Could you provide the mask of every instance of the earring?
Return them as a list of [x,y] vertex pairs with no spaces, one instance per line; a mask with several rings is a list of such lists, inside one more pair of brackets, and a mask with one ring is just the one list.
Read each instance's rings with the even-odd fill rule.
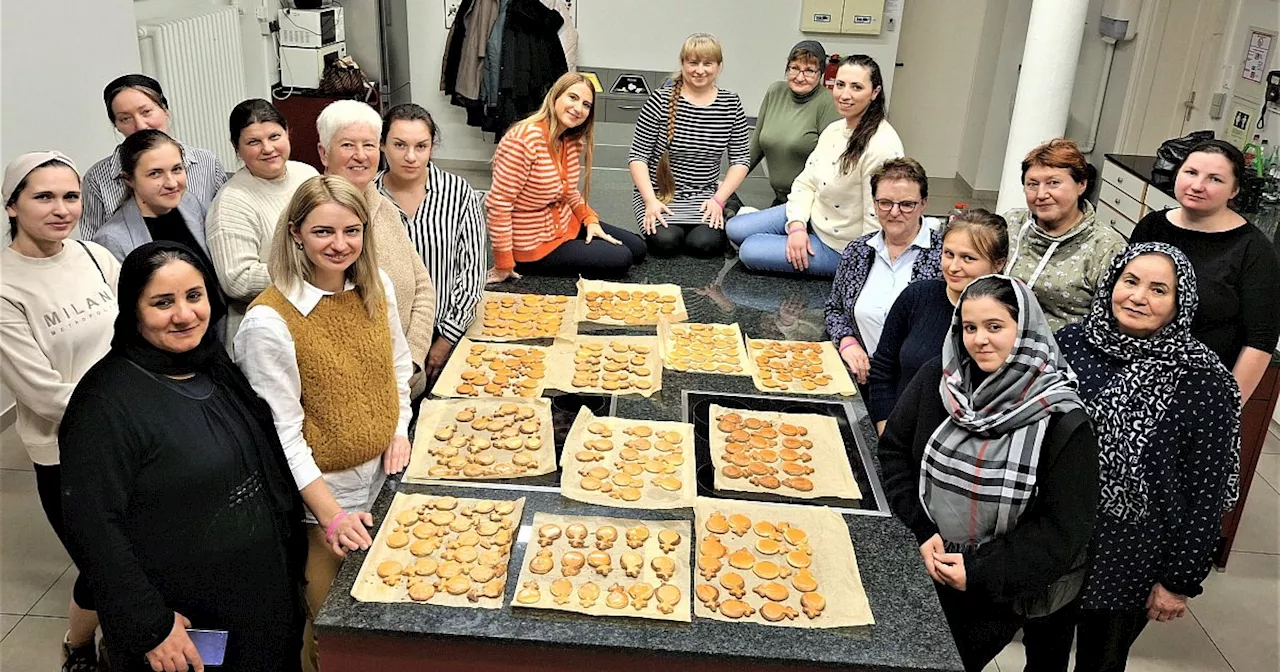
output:
[[300,251],[304,250],[304,248],[303,244],[299,241],[295,241],[295,245],[296,249]]

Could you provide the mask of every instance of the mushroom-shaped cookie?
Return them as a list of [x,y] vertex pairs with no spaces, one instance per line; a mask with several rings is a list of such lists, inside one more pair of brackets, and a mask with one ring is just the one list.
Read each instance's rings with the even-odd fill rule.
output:
[[622,554],[620,558],[620,565],[628,577],[633,578],[638,577],[643,570],[644,556],[638,553],[629,551]]
[[821,593],[813,592],[809,592],[801,596],[801,606],[806,616],[811,619],[817,618],[825,608],[825,598]]
[[716,586],[707,583],[697,584],[695,591],[695,595],[707,608],[714,611],[718,608],[719,590]]
[[593,606],[600,596],[600,587],[594,582],[589,581],[579,586],[577,593],[579,600],[579,605],[584,608],[589,608]]
[[595,533],[597,549],[604,551],[610,549],[618,537],[618,533],[616,528],[610,525],[606,525],[598,528]]
[[573,592],[573,584],[567,579],[561,578],[555,580],[551,583],[550,590],[554,603],[563,605],[568,603]]
[[663,581],[670,580],[674,573],[676,568],[676,564],[674,560],[666,556],[657,556],[651,561],[650,565],[659,579]]
[[729,572],[720,577],[720,583],[733,597],[740,598],[744,596],[746,592],[744,579],[741,575],[734,572]]
[[650,536],[650,530],[644,525],[638,525],[627,530],[625,536],[629,547],[634,549],[641,548]]
[[707,555],[700,555],[698,561],[698,567],[703,578],[710,580],[721,570],[722,564],[720,559]]
[[655,595],[659,603],[657,607],[660,612],[666,614],[672,614],[682,595],[679,587],[668,583],[664,583],[655,590]]
[[798,616],[798,612],[791,607],[774,602],[767,602],[761,606],[759,612],[761,617],[770,622],[777,622],[786,619],[794,619]]
[[568,526],[564,532],[570,546],[574,548],[584,548],[586,544],[586,539],[588,532],[586,526],[580,523],[573,523]]
[[631,597],[631,604],[637,610],[644,609],[654,594],[654,590],[653,586],[647,583],[642,582],[631,585],[627,592]]
[[752,522],[750,518],[741,514],[733,514],[728,519],[729,529],[735,534],[739,536],[745,535],[748,530],[752,527]]
[[592,551],[586,557],[588,565],[595,569],[597,573],[602,576],[606,576],[612,571],[611,556],[607,552],[599,551]]
[[561,558],[561,567],[562,575],[566,577],[575,576],[579,573],[586,562],[586,558],[582,553],[575,551],[571,551],[564,554]]
[[753,590],[754,593],[769,600],[777,602],[781,602],[787,599],[790,595],[790,591],[786,586],[776,582],[771,581],[756,586]]
[[745,616],[749,616],[755,613],[755,609],[751,607],[745,602],[735,599],[720,602],[719,609],[721,614],[732,619],[737,619]]
[[661,530],[658,535],[658,540],[660,548],[663,552],[668,553],[672,551],[681,543],[682,539],[681,535],[672,530]]

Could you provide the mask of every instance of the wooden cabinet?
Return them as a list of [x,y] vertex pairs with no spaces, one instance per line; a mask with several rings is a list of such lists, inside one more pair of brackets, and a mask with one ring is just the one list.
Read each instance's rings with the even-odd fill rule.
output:
[[1138,221],[1149,212],[1178,206],[1176,200],[1170,195],[1151,185],[1149,181],[1150,169],[1155,157],[1120,155],[1107,155],[1102,171],[1096,208],[1098,219],[1107,222],[1127,239]]
[[1254,476],[1274,410],[1280,397],[1280,367],[1273,362],[1268,368],[1253,395],[1244,405],[1242,417],[1240,458],[1240,493],[1237,505],[1225,515],[1218,547],[1214,557],[1214,564],[1221,569],[1226,566]]

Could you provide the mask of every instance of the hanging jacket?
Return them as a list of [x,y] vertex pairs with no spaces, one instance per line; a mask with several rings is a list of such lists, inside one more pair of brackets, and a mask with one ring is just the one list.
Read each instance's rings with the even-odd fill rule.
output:
[[491,30],[487,38],[486,55],[482,80],[481,97],[486,109],[494,108],[498,105],[503,37],[507,11],[511,0],[499,0],[498,12]]
[[541,0],[544,5],[559,12],[565,22],[559,32],[560,42],[565,54],[567,64],[569,71],[577,72],[578,62],[578,45],[579,37],[569,4],[564,0]]
[[560,13],[545,6],[538,0],[510,0],[503,31],[498,105],[494,114],[487,118],[484,130],[501,134],[515,122],[536,111],[554,81],[569,70],[557,33],[565,22]]
[[487,42],[498,13],[498,0],[475,0],[470,13],[465,16],[465,33],[462,43],[456,87],[457,95],[467,99],[477,101],[481,99],[481,84],[485,67]]
[[442,65],[441,90],[448,96],[453,97],[457,92],[457,81],[463,50],[463,43],[467,33],[465,18],[470,12],[475,0],[462,0],[459,6],[446,39],[446,46]]

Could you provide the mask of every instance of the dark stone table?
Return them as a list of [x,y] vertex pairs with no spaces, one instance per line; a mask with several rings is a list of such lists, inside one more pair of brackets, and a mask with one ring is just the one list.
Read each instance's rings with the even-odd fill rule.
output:
[[[875,620],[873,626],[826,629],[795,629],[697,619],[687,624],[631,618],[601,618],[548,610],[502,608],[495,610],[449,608],[430,605],[359,603],[348,595],[365,554],[353,553],[343,567],[317,620],[324,671],[429,669],[434,670],[656,670],[684,664],[698,670],[791,670],[814,668],[885,670],[958,670],[963,669],[932,586],[922,567],[915,541],[903,525],[879,510],[844,514]],[[680,260],[649,260],[633,271],[627,282],[672,283],[682,286],[691,321],[738,323],[748,337],[820,340],[823,302],[830,283],[748,275],[731,260]],[[692,520],[692,510],[645,511],[594,506],[566,499],[549,485],[502,484],[502,490],[408,485],[390,481],[374,507],[374,519],[380,523],[396,490],[472,497],[527,498],[521,532],[512,552],[516,562],[523,558],[534,512]],[[651,398],[619,396],[613,411],[620,417],[683,421],[683,391],[696,390],[758,395],[749,378],[663,371],[663,389]],[[511,292],[575,294],[573,279],[528,277],[491,288]],[[875,435],[859,397],[853,401],[862,448],[874,449]],[[598,333],[654,333],[651,328],[594,330]],[[515,591],[516,570],[509,571],[506,602]]]

